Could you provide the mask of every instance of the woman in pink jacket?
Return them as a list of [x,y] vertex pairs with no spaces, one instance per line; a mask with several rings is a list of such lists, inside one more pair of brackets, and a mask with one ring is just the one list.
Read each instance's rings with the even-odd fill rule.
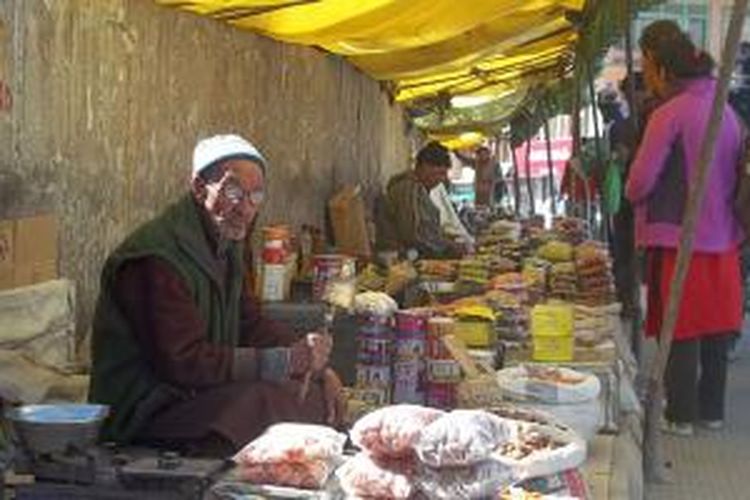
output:
[[[711,76],[714,64],[709,55],[695,47],[687,34],[671,21],[658,21],[645,28],[640,41],[646,85],[663,103],[652,114],[630,171],[625,193],[636,209],[636,240],[639,247],[646,250],[647,262],[648,307],[646,327],[647,336],[656,336],[660,331],[674,269],[688,193],[693,186],[699,153],[704,138],[717,84]],[[726,105],[697,227],[694,247],[666,374],[666,418],[668,429],[682,435],[692,435],[694,422],[702,422],[707,428],[718,429],[723,426],[728,347],[732,337],[740,330],[742,315],[742,292],[740,282],[738,245],[743,235],[733,212],[732,202],[736,183],[736,167],[741,151],[741,130],[737,115]]]

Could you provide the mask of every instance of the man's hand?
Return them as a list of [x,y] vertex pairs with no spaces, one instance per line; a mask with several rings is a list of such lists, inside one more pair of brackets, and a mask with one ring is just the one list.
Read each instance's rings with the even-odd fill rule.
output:
[[331,426],[337,427],[343,424],[346,412],[346,402],[344,398],[343,385],[335,371],[327,367],[323,373],[323,388],[326,406],[326,423]]
[[311,360],[311,368],[313,372],[318,372],[322,370],[328,365],[333,346],[332,336],[318,333],[308,333],[305,339],[310,350]]
[[309,333],[296,342],[291,347],[291,376],[299,376],[311,372],[317,373],[321,371],[328,365],[332,349],[332,338],[328,335],[317,333]]

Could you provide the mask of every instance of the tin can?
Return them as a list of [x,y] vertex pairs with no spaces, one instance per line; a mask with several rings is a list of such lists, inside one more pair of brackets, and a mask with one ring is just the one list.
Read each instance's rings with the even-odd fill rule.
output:
[[391,329],[392,325],[392,316],[390,315],[386,316],[374,314],[366,313],[362,313],[357,315],[357,321],[360,327],[375,327],[386,328]]
[[362,364],[371,365],[390,365],[392,361],[392,340],[387,336],[378,336],[360,335],[357,339],[357,361]]
[[356,366],[357,378],[357,388],[362,389],[366,388],[383,389],[390,389],[392,381],[391,366],[389,365],[373,365],[359,364]]
[[417,361],[411,362],[402,362],[394,363],[394,370],[393,399],[394,403],[424,404],[425,400],[424,387],[424,371],[421,363]]
[[445,344],[442,336],[428,335],[427,340],[427,358],[435,360],[448,360],[452,359],[452,356]]
[[428,406],[436,408],[449,410],[454,408],[456,400],[456,384],[434,383],[428,383],[426,390],[426,402]]
[[419,362],[425,360],[426,348],[426,339],[423,337],[403,337],[395,339],[394,360],[397,362]]
[[426,333],[427,321],[428,317],[426,312],[421,311],[405,310],[396,312],[396,321],[398,333],[405,335],[413,335],[419,333],[424,334]]
[[357,390],[357,397],[367,405],[373,407],[379,407],[391,404],[391,393],[390,388],[362,388]]
[[388,326],[376,324],[361,324],[358,331],[358,335],[362,336],[377,337],[392,337],[392,329]]
[[427,376],[430,383],[459,383],[462,379],[462,373],[460,365],[456,360],[429,360],[427,363]]

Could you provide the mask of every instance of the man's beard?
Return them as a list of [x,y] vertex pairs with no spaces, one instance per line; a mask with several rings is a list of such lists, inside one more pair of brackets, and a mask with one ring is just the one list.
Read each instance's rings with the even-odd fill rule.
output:
[[248,225],[239,223],[228,223],[227,221],[223,221],[220,226],[220,235],[222,239],[233,241],[240,241],[244,240],[247,235]]

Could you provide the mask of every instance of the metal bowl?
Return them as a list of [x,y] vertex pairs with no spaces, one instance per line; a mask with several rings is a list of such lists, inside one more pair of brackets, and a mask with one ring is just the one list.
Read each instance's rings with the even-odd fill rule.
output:
[[38,453],[61,453],[72,449],[85,450],[96,444],[100,426],[108,414],[108,407],[104,405],[86,404],[42,404],[38,405],[27,405],[9,409],[6,413],[6,417],[11,425],[11,430],[20,446],[24,447],[28,451]]

